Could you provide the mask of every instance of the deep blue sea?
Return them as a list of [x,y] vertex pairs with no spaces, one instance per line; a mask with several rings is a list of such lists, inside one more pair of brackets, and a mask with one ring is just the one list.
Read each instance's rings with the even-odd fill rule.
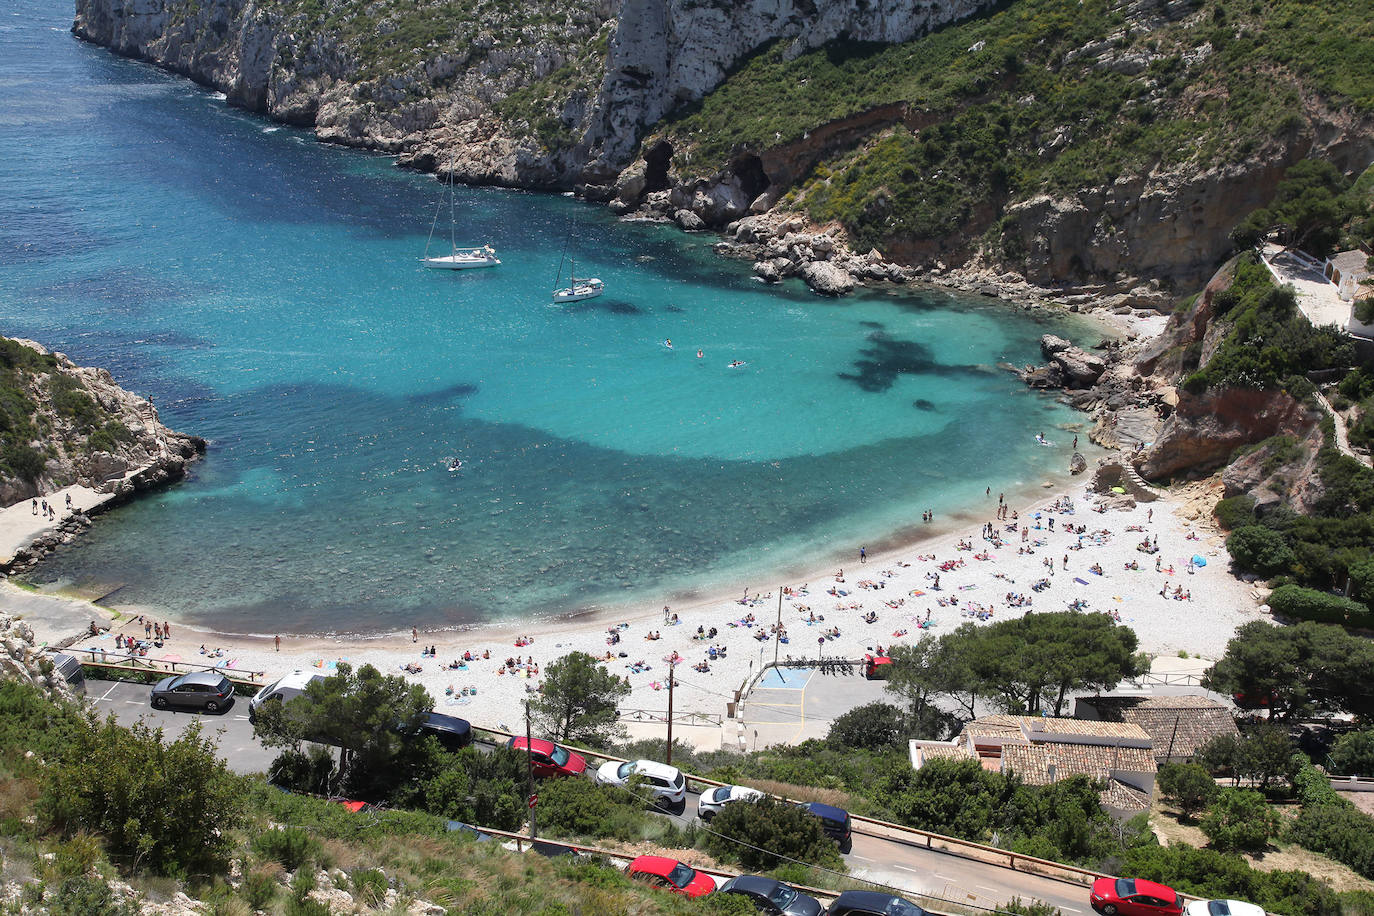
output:
[[[187,482],[110,513],[33,577],[41,585],[113,594],[109,600],[234,632],[377,631],[562,613],[631,601],[656,606],[713,586],[770,587],[781,572],[849,556],[918,527],[924,507],[941,516],[985,501],[984,492],[1028,490],[1065,470],[1076,413],[1024,387],[996,363],[1035,361],[1041,333],[1092,338],[1087,327],[1030,316],[999,303],[906,289],[824,301],[797,284],[763,287],[743,264],[714,256],[711,237],[616,221],[607,211],[560,196],[459,188],[460,241],[495,245],[504,264],[484,271],[428,272],[418,264],[443,186],[395,167],[388,158],[316,144],[309,135],[228,107],[215,93],[72,38],[69,2],[9,0],[0,16],[0,334],[33,338],[81,363],[107,367],[124,387],[153,397],[166,424],[210,439],[210,453]],[[565,243],[580,276],[601,276],[608,291],[596,301],[555,307],[549,296]]]

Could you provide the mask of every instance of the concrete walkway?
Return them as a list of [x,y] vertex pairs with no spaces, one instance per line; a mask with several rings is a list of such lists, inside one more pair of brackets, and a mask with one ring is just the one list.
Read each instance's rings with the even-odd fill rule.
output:
[[1272,243],[1266,243],[1262,250],[1262,259],[1280,285],[1292,285],[1296,291],[1299,308],[1315,328],[1332,324],[1344,332],[1352,316],[1352,304],[1339,299],[1337,287],[1326,279],[1322,271],[1322,265],[1299,252],[1286,250]]
[[[115,498],[112,494],[102,493],[83,486],[74,485],[38,498],[39,509],[35,509],[33,501],[24,501],[0,510],[0,567],[9,565],[18,553],[42,535],[56,531],[62,521],[78,511],[88,513]],[[40,512],[44,500],[55,510],[55,517],[49,518]],[[68,495],[71,501],[70,507],[67,502]]]

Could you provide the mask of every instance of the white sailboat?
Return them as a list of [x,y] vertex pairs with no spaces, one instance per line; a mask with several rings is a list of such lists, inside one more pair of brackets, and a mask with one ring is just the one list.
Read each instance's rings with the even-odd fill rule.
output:
[[[575,276],[575,261],[570,259],[570,275],[569,286],[562,288],[557,288],[553,291],[552,298],[555,303],[575,302],[596,297],[602,294],[604,287],[603,281],[598,278],[590,278],[578,281]],[[561,263],[559,275],[561,278]]]
[[448,198],[450,213],[450,250],[449,254],[430,255],[430,249],[442,208],[443,200],[437,205],[435,218],[432,224],[422,263],[426,268],[454,270],[497,266],[501,263],[491,245],[461,248],[456,245],[455,228],[456,224],[455,207],[455,195],[453,163],[451,159],[448,177]]

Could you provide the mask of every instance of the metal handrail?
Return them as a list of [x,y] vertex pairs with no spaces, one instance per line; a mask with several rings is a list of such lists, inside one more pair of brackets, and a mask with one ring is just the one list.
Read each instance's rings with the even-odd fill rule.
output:
[[[120,671],[139,674],[153,672],[164,672],[173,674],[197,671],[212,671],[223,674],[232,682],[248,686],[261,686],[266,673],[262,671],[249,671],[193,662],[171,661],[136,655],[123,654],[102,649],[77,648],[54,649],[49,647],[47,651],[54,654],[58,652],[76,657],[82,665],[110,671]],[[89,659],[81,658],[82,653],[89,655]]]

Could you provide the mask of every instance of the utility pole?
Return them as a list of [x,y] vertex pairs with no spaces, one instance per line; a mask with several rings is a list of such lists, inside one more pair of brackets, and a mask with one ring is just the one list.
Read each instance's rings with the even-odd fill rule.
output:
[[775,652],[774,665],[777,666],[779,652],[781,641],[781,620],[783,596],[783,586],[779,586],[779,592],[777,622],[777,627],[774,634],[775,646]]
[[531,840],[537,836],[536,803],[532,756],[530,702],[526,699],[525,706],[526,740],[527,760],[527,801],[528,805]]
[[673,745],[672,740],[673,716],[673,694],[675,683],[674,673],[676,664],[670,662],[669,668],[668,691],[667,732],[667,744],[665,756],[665,762],[671,766]]

